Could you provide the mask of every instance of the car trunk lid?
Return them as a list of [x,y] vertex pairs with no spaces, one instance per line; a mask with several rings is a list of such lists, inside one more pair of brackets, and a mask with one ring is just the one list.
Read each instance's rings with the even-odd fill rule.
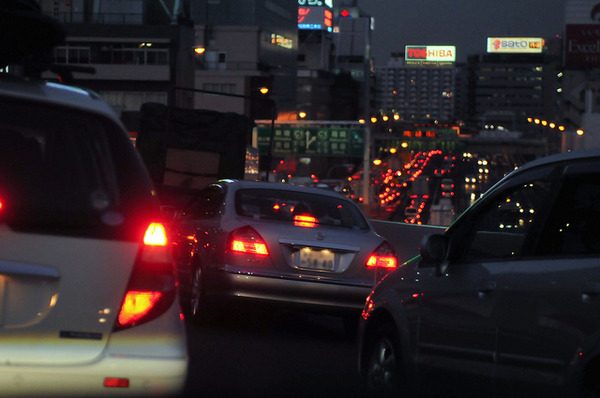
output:
[[15,365],[77,364],[92,361],[101,354],[107,343],[122,301],[124,293],[138,249],[138,243],[60,236],[49,236],[11,231],[6,225],[0,225],[0,338],[3,343],[0,352],[0,362]]

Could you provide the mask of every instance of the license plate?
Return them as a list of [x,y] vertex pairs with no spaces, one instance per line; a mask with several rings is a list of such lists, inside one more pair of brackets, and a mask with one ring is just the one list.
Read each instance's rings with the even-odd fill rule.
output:
[[333,271],[335,262],[335,255],[332,251],[328,250],[313,250],[309,248],[304,248],[299,251],[299,268],[303,268],[321,270]]

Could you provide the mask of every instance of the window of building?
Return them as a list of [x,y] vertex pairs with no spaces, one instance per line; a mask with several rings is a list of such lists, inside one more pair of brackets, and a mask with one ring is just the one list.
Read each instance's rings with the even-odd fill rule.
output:
[[202,85],[202,89],[207,91],[211,91],[228,94],[235,94],[236,92],[236,84],[230,83],[203,83]]
[[101,97],[110,105],[114,108],[126,111],[138,111],[143,103],[152,102],[164,104],[167,105],[167,92],[131,92],[109,91],[100,91]]
[[69,43],[63,46],[56,47],[54,51],[54,58],[56,63],[63,64],[120,64],[143,65],[167,65],[169,57],[168,43],[155,43],[148,42],[144,43],[91,43],[86,45]]

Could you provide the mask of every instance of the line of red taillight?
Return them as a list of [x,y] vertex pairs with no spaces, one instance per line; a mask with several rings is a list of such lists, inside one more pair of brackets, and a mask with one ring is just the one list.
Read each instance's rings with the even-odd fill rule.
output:
[[[235,230],[230,233],[229,240],[227,246],[228,250],[234,253],[267,256],[269,255],[269,251],[264,240],[256,230],[248,225]],[[398,260],[393,248],[388,242],[384,242],[370,255],[367,261],[366,266],[370,268],[384,268],[390,269],[398,267]]]

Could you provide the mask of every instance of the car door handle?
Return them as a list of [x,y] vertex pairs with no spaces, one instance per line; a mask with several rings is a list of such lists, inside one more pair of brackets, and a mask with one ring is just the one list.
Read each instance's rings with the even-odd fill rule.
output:
[[600,295],[600,281],[588,281],[584,283],[582,291],[582,300],[585,301],[589,301],[593,298],[599,295]]
[[481,297],[493,292],[496,288],[497,284],[495,280],[490,279],[486,279],[482,281],[481,282],[478,289],[479,295]]

